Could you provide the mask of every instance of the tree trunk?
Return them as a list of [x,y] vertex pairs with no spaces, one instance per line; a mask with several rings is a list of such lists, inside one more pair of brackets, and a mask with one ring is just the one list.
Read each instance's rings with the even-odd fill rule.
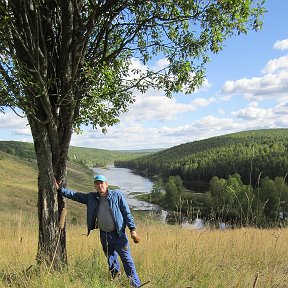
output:
[[[48,126],[41,123],[32,118],[28,117],[34,141],[34,145],[36,154],[39,174],[38,177],[38,207],[39,233],[37,259],[38,264],[45,264],[52,267],[57,270],[67,263],[66,238],[66,232],[65,225],[62,230],[59,225],[61,213],[64,212],[65,203],[62,197],[58,196],[57,191],[54,186],[54,182],[57,172],[55,167],[57,167],[57,159],[53,159],[53,154],[59,154],[52,151],[51,141],[53,141],[49,135],[49,131]],[[60,164],[65,166],[65,169],[56,169],[59,171],[66,171],[66,166],[67,156],[65,161]],[[65,175],[57,175],[59,179],[65,177],[66,179],[66,172]]]

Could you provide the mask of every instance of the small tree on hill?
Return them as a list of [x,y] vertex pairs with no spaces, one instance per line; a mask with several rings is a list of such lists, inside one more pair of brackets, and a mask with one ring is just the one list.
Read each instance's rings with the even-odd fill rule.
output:
[[[258,30],[261,26],[259,18],[263,13],[263,0],[258,6],[257,1],[248,0],[238,1],[210,0],[172,1],[104,0],[99,1],[75,0],[0,0],[0,107],[9,107],[27,117],[32,133],[38,165],[38,201],[39,229],[38,262],[45,262],[49,264],[54,260],[54,266],[58,267],[67,260],[65,238],[65,230],[61,232],[60,245],[57,247],[59,218],[64,205],[63,199],[58,197],[53,182],[55,176],[58,181],[65,180],[68,149],[73,131],[79,131],[82,124],[104,129],[118,122],[118,116],[128,109],[129,104],[133,103],[132,88],[144,92],[150,87],[164,90],[168,96],[182,90],[189,94],[204,81],[204,67],[210,52],[217,53],[222,49],[224,40],[235,34],[245,33],[250,29]],[[167,59],[167,66],[158,71],[151,69],[131,69],[131,59],[139,59],[144,64],[148,63],[156,54]]]

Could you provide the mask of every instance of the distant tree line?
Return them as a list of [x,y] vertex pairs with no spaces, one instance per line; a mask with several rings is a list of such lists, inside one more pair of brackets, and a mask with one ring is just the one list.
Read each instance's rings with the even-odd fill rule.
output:
[[69,146],[68,161],[73,161],[86,166],[91,167],[97,166],[100,167],[104,167],[108,165],[113,165],[115,161],[126,161],[143,156],[151,154],[151,152],[147,151],[146,152],[140,151],[139,152],[135,151],[132,152],[128,151],[117,151],[101,149],[81,147]]

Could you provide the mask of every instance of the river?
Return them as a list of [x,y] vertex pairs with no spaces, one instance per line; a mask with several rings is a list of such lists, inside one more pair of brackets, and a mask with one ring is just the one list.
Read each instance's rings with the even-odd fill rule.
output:
[[139,193],[150,193],[153,186],[153,182],[149,179],[141,176],[134,173],[129,169],[125,168],[118,168],[111,165],[106,168],[93,167],[94,174],[100,174],[105,175],[109,184],[113,186],[117,186],[122,192],[126,199],[129,206],[134,210],[157,210],[160,208],[155,205],[151,204],[147,202],[137,200],[134,196],[134,192]]

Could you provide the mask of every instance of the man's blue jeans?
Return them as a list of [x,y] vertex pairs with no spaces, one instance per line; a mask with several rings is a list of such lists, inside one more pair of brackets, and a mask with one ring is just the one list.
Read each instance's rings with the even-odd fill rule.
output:
[[108,260],[109,270],[114,278],[119,271],[120,273],[120,265],[118,259],[118,255],[119,255],[123,265],[125,272],[131,283],[132,287],[137,287],[141,285],[140,280],[136,271],[135,265],[132,258],[129,243],[126,235],[119,237],[118,232],[105,232],[100,230],[100,238],[103,250]]

